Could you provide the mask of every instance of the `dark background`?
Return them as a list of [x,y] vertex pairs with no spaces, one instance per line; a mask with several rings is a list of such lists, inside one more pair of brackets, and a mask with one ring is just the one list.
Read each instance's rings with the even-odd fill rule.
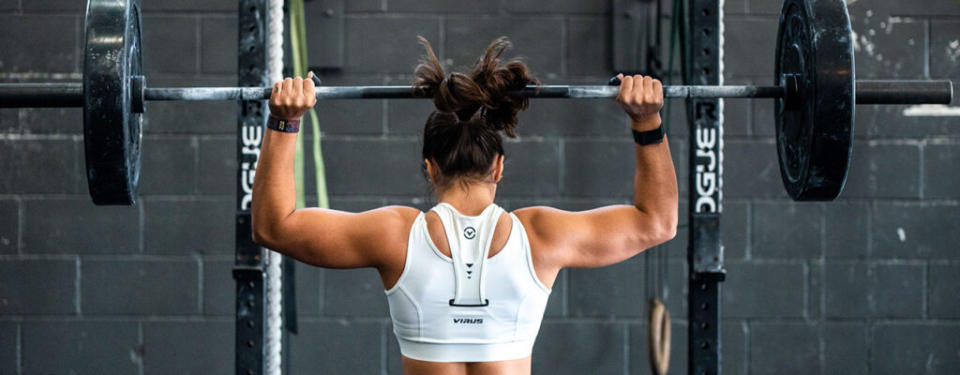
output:
[[[91,374],[228,373],[233,372],[233,281],[236,103],[148,103],[140,203],[134,207],[93,207],[87,194],[83,165],[80,109],[0,109],[0,374],[71,373]],[[846,192],[837,203],[796,204],[785,198],[776,162],[771,101],[730,101],[726,108],[723,236],[726,245],[728,280],[724,285],[723,364],[725,374],[952,374],[960,370],[960,251],[960,176],[954,171],[960,158],[960,125],[956,117],[903,117],[903,107],[858,107],[855,154]],[[322,76],[329,84],[407,84],[418,54],[417,33],[431,39],[442,58],[460,66],[471,63],[493,36],[509,35],[545,83],[601,83],[611,75],[610,8],[607,0],[506,1],[365,0],[346,2],[344,70]],[[509,209],[539,203],[577,210],[630,199],[633,155],[625,118],[612,102],[541,100],[522,116],[519,139],[509,142],[507,173],[498,202]],[[647,367],[645,255],[608,268],[565,270],[555,286],[534,354],[534,374],[646,374]],[[365,101],[319,103],[332,207],[354,211],[393,203],[427,208],[431,203],[418,165],[418,133],[431,107],[428,101]],[[399,374],[399,352],[392,335],[381,285],[373,270],[323,270],[300,266],[297,274],[300,332],[291,342],[294,373]],[[955,0],[848,0],[857,40],[858,77],[960,78],[960,4]],[[151,86],[236,85],[237,2],[224,0],[144,0],[144,66]],[[80,79],[84,0],[0,0],[0,80],[10,82]],[[726,5],[726,82],[770,84],[779,0],[727,0]],[[654,251],[669,253],[669,307],[674,323],[671,373],[686,373],[686,310],[684,295],[686,230],[681,228],[676,240]],[[671,141],[685,202],[688,137],[680,105],[674,105]],[[317,30],[311,29],[311,58],[324,53]],[[321,16],[319,1],[307,2],[308,22]]]

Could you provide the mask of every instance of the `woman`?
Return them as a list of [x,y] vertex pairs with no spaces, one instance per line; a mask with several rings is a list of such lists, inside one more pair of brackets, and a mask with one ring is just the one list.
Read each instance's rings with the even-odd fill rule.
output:
[[493,41],[470,74],[445,74],[428,42],[421,38],[427,54],[416,70],[415,86],[424,86],[437,107],[424,124],[422,153],[425,169],[439,204],[426,214],[412,207],[390,206],[359,213],[314,208],[296,209],[293,165],[297,120],[316,103],[311,73],[307,79],[289,78],[275,84],[270,101],[271,117],[263,144],[253,192],[253,230],[255,242],[309,264],[330,268],[376,267],[386,292],[405,374],[530,374],[532,349],[552,285],[562,267],[599,267],[618,263],[676,236],[678,194],[673,162],[661,129],[662,86],[651,77],[623,76],[617,101],[628,114],[635,141],[634,205],[615,205],[582,212],[569,212],[547,207],[527,207],[508,214],[493,202],[505,166],[502,133],[515,138],[518,112],[527,107],[528,99],[507,96],[506,92],[536,83],[523,62],[514,60],[501,65],[500,56],[510,45],[504,37]]

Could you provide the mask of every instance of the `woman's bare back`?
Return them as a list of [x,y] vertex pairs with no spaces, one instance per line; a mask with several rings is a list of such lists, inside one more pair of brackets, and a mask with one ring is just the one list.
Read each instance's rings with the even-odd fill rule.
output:
[[402,361],[403,373],[407,375],[529,375],[531,372],[531,357],[527,357],[515,360],[491,362],[451,363],[427,362],[403,357]]

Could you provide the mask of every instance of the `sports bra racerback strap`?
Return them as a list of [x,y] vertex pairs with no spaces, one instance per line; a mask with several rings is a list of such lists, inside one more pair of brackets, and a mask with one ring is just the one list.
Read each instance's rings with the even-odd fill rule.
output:
[[495,204],[491,204],[479,216],[468,216],[460,214],[454,207],[446,203],[441,203],[431,209],[438,214],[444,229],[450,250],[455,276],[455,297],[449,301],[451,306],[472,307],[488,306],[489,302],[485,297],[485,283],[486,267],[489,251],[496,226],[504,210]]

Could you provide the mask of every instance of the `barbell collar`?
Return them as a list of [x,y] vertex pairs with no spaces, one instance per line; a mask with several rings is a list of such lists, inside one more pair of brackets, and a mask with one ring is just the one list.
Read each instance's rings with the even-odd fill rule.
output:
[[953,99],[953,86],[950,80],[856,80],[855,98],[857,104],[937,104],[950,105]]

